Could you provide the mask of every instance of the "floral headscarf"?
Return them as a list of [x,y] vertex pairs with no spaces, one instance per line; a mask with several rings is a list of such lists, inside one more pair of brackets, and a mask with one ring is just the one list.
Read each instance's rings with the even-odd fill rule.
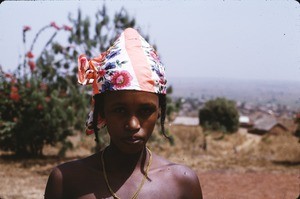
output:
[[[83,85],[92,84],[93,88],[93,95],[109,91],[126,90],[134,90],[143,91],[161,94],[166,94],[166,86],[165,69],[153,47],[133,28],[126,28],[108,50],[97,57],[90,60],[89,61],[85,55],[80,55],[78,59],[78,82]],[[90,112],[86,123],[87,127],[86,133],[90,134],[94,133],[92,125],[93,119],[93,113]],[[98,121],[98,128],[105,126],[105,122],[99,116]]]

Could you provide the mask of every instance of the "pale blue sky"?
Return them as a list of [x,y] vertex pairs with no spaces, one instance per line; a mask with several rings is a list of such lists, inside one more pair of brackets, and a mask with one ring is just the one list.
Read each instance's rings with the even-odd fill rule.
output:
[[[224,1],[189,1],[145,0],[125,1],[105,1],[111,15],[124,6],[131,16],[135,17],[138,24],[144,32],[150,34],[150,41],[155,43],[167,69],[167,76],[172,78],[177,77],[222,78],[274,80],[285,80],[300,81],[300,4],[292,0],[264,1],[260,0]],[[22,29],[25,24],[33,27],[27,40],[31,41],[37,30],[54,20],[58,25],[69,24],[67,15],[72,12],[75,17],[79,8],[83,11],[84,16],[89,15],[92,20],[97,10],[102,7],[104,1],[41,1],[3,2],[0,6],[0,64],[5,68],[15,69],[24,50],[22,42]],[[41,43],[36,48],[34,53],[38,53],[38,49],[45,44]],[[64,39],[63,32],[57,39]],[[42,36],[49,38],[50,33]]]

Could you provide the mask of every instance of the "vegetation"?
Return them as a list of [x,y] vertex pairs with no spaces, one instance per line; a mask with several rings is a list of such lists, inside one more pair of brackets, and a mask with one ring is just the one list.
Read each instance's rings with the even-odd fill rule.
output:
[[[86,107],[87,101],[82,95],[82,92],[76,87],[75,78],[68,64],[61,65],[61,61],[57,61],[59,57],[54,40],[57,34],[66,31],[65,34],[72,33],[72,28],[65,25],[61,28],[57,26],[55,22],[43,27],[37,32],[29,50],[26,50],[23,56],[23,61],[19,65],[14,73],[7,73],[1,69],[0,77],[1,79],[0,88],[1,92],[0,99],[0,149],[14,152],[19,156],[41,156],[45,144],[55,145],[58,141],[63,143],[62,152],[72,145],[65,140],[67,136],[72,135],[75,129],[82,129],[81,121],[85,116],[85,111],[82,107]],[[50,38],[39,56],[33,54],[34,47],[40,36],[44,31],[53,31],[54,33]],[[25,47],[26,45],[26,36],[31,29],[28,25],[23,27],[23,41]]]
[[227,133],[232,133],[237,131],[239,123],[238,118],[239,120],[239,114],[234,101],[225,99],[226,98],[215,98],[217,99],[207,101],[202,109],[200,109],[199,113],[200,125],[205,129],[203,130],[221,131]]
[[[17,68],[15,72],[9,73],[0,69],[0,149],[14,152],[18,155],[23,156],[37,156],[42,155],[43,147],[46,144],[56,145],[59,141],[63,143],[62,154],[71,144],[66,141],[66,137],[73,134],[76,129],[83,131],[84,124],[90,101],[90,95],[87,95],[88,92],[77,85],[77,59],[78,55],[83,53],[90,57],[106,50],[122,30],[128,27],[135,27],[135,19],[129,17],[128,13],[123,8],[115,14],[114,18],[110,19],[105,6],[95,14],[96,22],[92,27],[89,17],[83,18],[80,10],[78,11],[77,18],[68,17],[72,26],[65,25],[59,26],[54,22],[41,28],[36,34],[29,48],[25,50],[22,61]],[[46,31],[53,31],[52,35],[46,43],[39,55],[34,55],[34,48],[40,37]],[[25,48],[27,43],[26,35],[30,33],[31,27],[24,25],[23,32],[23,41]],[[59,43],[55,39],[57,35],[62,33],[68,35],[68,41]],[[147,40],[149,36],[144,36]]]
[[172,120],[172,113],[177,112],[178,112],[180,107],[180,103],[178,102],[174,102],[171,97],[169,97],[173,92],[173,88],[172,86],[168,86],[167,91],[167,105],[166,112],[167,118],[168,120]]

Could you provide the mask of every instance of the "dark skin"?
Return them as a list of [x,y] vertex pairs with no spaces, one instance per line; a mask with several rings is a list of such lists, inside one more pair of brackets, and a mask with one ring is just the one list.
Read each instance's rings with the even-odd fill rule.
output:
[[[109,183],[111,187],[118,197],[126,199],[131,198],[141,183],[150,155],[145,148],[147,142],[153,131],[157,118],[159,118],[160,112],[158,96],[152,93],[137,91],[118,91],[106,94],[104,99],[105,103],[103,114],[106,121],[108,131],[111,139],[110,144],[105,150],[104,156],[103,156]],[[82,199],[107,198],[113,198],[107,187],[104,178],[101,160],[103,150],[86,158],[62,164],[53,169],[49,177],[45,192],[45,198],[57,199],[62,198],[78,198]],[[139,193],[138,198],[148,199],[152,198],[171,199],[202,199],[202,194],[200,184],[196,173],[188,167],[173,163],[153,153],[152,159],[152,163],[149,170],[148,178]]]

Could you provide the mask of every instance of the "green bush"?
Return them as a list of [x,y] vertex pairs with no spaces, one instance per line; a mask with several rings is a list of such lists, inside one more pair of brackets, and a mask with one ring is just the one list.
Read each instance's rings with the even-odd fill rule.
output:
[[[0,111],[0,149],[5,150],[14,151],[17,155],[24,156],[37,156],[42,155],[42,149],[45,144],[49,144],[53,145],[60,141],[64,142],[67,136],[72,135],[75,125],[77,117],[83,119],[82,112],[78,111],[83,104],[86,104],[82,97],[76,97],[80,94],[74,89],[70,89],[66,90],[61,88],[57,89],[50,83],[46,84],[38,78],[31,77],[27,79],[16,78],[6,78],[10,75],[2,73],[0,88],[1,89],[0,102],[1,106]],[[81,101],[75,101],[75,99],[79,99]]]
[[237,131],[239,124],[239,115],[234,101],[225,99],[226,98],[215,98],[217,99],[207,101],[202,109],[200,109],[199,113],[200,125],[206,130],[221,131],[227,133],[232,133]]
[[295,124],[297,124],[297,126],[295,132],[295,136],[299,138],[299,143],[300,141],[300,113],[297,113],[294,122],[295,120]]
[[[38,156],[42,155],[42,149],[45,144],[55,145],[57,142],[61,142],[68,146],[66,139],[67,136],[72,135],[75,129],[83,129],[82,120],[83,122],[86,114],[85,108],[88,103],[82,92],[77,87],[75,80],[76,76],[66,67],[63,71],[55,62],[56,55],[55,51],[51,50],[51,45],[55,46],[53,41],[56,35],[61,31],[66,30],[68,34],[72,30],[65,27],[61,29],[54,22],[43,27],[37,32],[29,50],[23,56],[23,61],[19,65],[14,73],[4,72],[1,67],[0,76],[0,149],[7,151],[13,151],[19,156]],[[33,55],[34,46],[40,35],[45,31],[54,31],[53,35],[51,36],[41,54],[38,56]],[[26,46],[26,34],[32,29],[28,26],[24,26],[23,31],[23,38],[24,46]]]

